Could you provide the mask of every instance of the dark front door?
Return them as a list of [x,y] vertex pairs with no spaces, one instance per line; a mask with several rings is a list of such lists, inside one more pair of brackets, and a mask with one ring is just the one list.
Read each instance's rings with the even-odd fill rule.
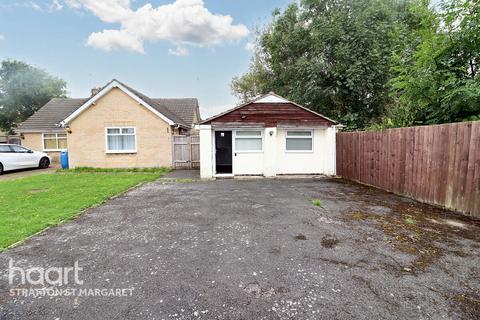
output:
[[216,174],[230,174],[233,172],[232,169],[232,131],[215,131],[215,137],[216,159]]

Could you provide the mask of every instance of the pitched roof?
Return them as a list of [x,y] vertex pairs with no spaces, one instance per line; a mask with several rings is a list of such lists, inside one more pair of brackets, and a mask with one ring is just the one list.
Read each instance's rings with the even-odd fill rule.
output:
[[191,123],[185,123],[182,118],[181,118],[177,115],[169,110],[165,105],[162,105],[150,98],[138,91],[130,87],[119,81],[114,79],[113,81],[117,81],[118,83],[122,85],[137,96],[139,98],[144,101],[166,117],[171,120],[177,124],[184,126],[189,127],[193,124]]
[[312,110],[298,104],[294,102],[288,100],[278,95],[273,92],[270,92],[259,97],[249,102],[247,102],[238,106],[220,113],[204,120],[199,121],[199,124],[205,124],[210,122],[220,117],[252,104],[259,103],[263,103],[280,104],[289,103],[307,111],[313,114],[330,122],[335,125],[338,125],[338,122]]
[[24,131],[49,131],[60,130],[59,123],[80,107],[87,99],[83,98],[79,99],[63,98],[53,98],[45,105],[25,121],[18,126],[17,131],[21,132]]
[[[59,124],[83,106],[91,97],[87,98],[78,99],[64,98],[66,99],[55,98],[51,100],[28,119],[19,125],[17,129],[19,132],[59,130],[60,128]],[[194,118],[194,112],[199,112],[198,100],[194,98],[178,99],[166,99],[160,98],[156,99],[152,99],[132,88],[114,79],[101,89],[103,90],[113,82],[117,82],[119,84],[167,118],[179,125],[188,128],[192,126]]]
[[157,104],[166,107],[171,112],[179,117],[187,124],[191,125],[194,121],[194,115],[196,111],[198,117],[200,117],[199,106],[197,98],[184,98],[180,99],[164,98],[154,98],[153,101]]

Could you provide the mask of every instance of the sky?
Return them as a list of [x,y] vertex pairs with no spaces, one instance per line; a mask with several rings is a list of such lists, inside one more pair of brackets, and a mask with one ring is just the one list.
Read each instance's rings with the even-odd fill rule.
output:
[[87,97],[93,87],[100,86],[115,78],[151,97],[195,97],[199,99],[202,117],[206,117],[232,107],[238,103],[230,91],[230,80],[246,71],[252,54],[250,47],[257,29],[268,23],[275,8],[284,8],[294,0],[0,0],[0,59],[16,59],[25,61],[67,81],[69,97]]

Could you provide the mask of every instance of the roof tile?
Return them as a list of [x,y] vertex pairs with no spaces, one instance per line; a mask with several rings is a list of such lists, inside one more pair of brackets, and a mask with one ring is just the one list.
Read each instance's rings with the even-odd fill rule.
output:
[[[70,98],[54,98],[45,105],[29,118],[18,126],[17,131],[21,132],[36,131],[48,131],[59,130],[59,123],[65,119],[84,104],[89,98],[74,99]],[[198,100],[195,98],[173,99],[160,98],[152,99],[120,82],[117,80],[111,80],[116,81],[125,87],[141,99],[174,122],[182,126],[191,127],[194,120],[194,113],[197,112],[199,116]]]

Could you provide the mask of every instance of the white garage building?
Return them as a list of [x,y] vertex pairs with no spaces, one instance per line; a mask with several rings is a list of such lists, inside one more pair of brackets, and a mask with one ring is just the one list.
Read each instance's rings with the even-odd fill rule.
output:
[[201,177],[206,179],[210,178],[249,175],[257,175],[269,177],[280,175],[305,174],[317,174],[334,175],[336,171],[335,140],[338,123],[324,116],[274,94],[270,93],[260,98],[200,122],[197,127],[200,131],[200,157]]

